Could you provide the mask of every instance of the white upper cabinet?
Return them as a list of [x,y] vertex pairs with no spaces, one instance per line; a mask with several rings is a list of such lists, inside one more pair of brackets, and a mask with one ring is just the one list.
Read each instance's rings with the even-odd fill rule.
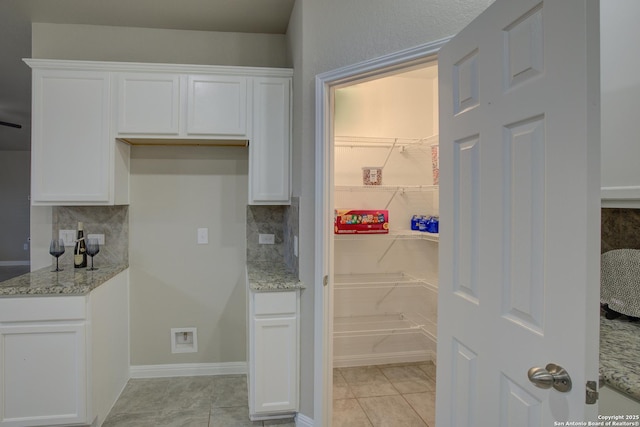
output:
[[246,138],[249,134],[248,127],[250,120],[250,114],[247,84],[247,77],[241,76],[199,75],[189,75],[188,80],[187,111],[187,135],[215,135]]
[[212,138],[247,139],[249,134],[250,110],[247,76],[167,73],[129,72],[116,73],[117,95],[117,135],[130,138],[183,138],[187,139]]
[[[33,93],[32,170],[31,197],[33,205],[42,204],[112,204],[116,202],[115,187],[129,187],[116,182],[116,170],[125,168],[128,161],[128,147],[118,147],[110,137],[111,116],[110,73],[97,70],[56,68],[45,61],[28,61],[29,65],[33,68]],[[123,198],[128,202],[128,194],[123,194]]]
[[245,146],[249,140],[249,204],[290,204],[291,178],[291,90],[292,70],[251,67],[234,67],[29,59],[25,60],[33,69],[32,203],[54,205],[108,205],[129,203],[129,144],[176,144]]
[[290,204],[291,176],[290,172],[291,166],[291,78],[263,77],[258,77],[253,80],[254,101],[253,106],[253,135],[249,147],[249,204]]
[[180,96],[180,75],[170,74],[146,73],[117,73],[117,91],[118,95],[117,110],[117,130],[119,134],[148,134],[177,136],[179,132]]

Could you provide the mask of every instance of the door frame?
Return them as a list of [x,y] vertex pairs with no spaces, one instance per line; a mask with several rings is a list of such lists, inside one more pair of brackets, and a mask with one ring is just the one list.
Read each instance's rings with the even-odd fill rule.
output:
[[334,169],[333,158],[333,115],[334,89],[382,77],[415,66],[428,63],[436,59],[439,49],[452,38],[449,37],[334,70],[317,75],[315,81],[315,165],[316,169],[315,192],[315,244],[314,291],[314,346],[315,350],[314,371],[314,426],[328,426],[332,416],[333,324],[333,287],[328,285],[333,271],[333,173]]

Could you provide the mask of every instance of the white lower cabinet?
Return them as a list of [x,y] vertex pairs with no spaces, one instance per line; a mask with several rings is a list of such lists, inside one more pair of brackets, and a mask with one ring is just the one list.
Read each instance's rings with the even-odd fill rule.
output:
[[298,411],[299,379],[299,291],[266,292],[251,292],[249,299],[249,406],[250,418],[254,420],[291,417]]
[[[95,291],[86,296],[56,296],[0,298],[0,426],[21,426],[85,425],[95,423],[100,426],[128,379],[128,319],[128,300],[128,273],[124,271],[97,288],[101,295],[94,295]],[[115,323],[111,336],[97,336],[94,323],[109,321],[101,315],[94,319],[92,312],[111,312],[110,317]],[[108,350],[107,355],[97,353]],[[120,339],[113,341],[115,334]]]

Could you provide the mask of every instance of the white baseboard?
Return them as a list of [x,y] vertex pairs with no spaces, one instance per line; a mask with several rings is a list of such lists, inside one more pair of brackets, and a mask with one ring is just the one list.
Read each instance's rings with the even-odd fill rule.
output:
[[30,261],[28,260],[24,261],[0,261],[0,267],[9,266],[28,266],[30,265]]
[[412,351],[410,352],[404,352],[381,354],[377,354],[350,356],[335,356],[333,362],[333,366],[337,368],[363,366],[380,365],[396,363],[408,363],[433,361],[435,364],[436,354],[432,351]]
[[298,413],[295,418],[295,423],[296,427],[314,427],[314,420],[301,413]]
[[223,363],[199,363],[177,364],[155,365],[138,365],[130,366],[130,378],[150,378],[167,377],[190,376],[203,376],[222,375],[243,374],[247,374],[247,366],[246,362],[227,362]]

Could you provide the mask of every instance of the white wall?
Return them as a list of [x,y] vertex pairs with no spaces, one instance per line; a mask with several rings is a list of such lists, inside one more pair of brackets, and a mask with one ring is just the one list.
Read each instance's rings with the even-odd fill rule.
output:
[[28,197],[30,193],[30,151],[0,151],[0,198],[2,207],[0,211],[0,255],[0,263],[29,262],[29,250],[24,250],[24,245],[28,243],[29,233],[29,209],[30,203]]
[[478,0],[463,2],[454,2],[447,0],[406,0],[401,3],[383,0],[298,0],[295,4],[287,36],[294,69],[294,88],[293,169],[294,194],[300,196],[300,218],[305,219],[301,221],[300,238],[300,278],[308,285],[308,291],[302,295],[301,306],[302,319],[301,372],[301,412],[310,418],[322,408],[314,406],[314,359],[317,355],[313,347],[314,309],[314,287],[322,285],[314,283],[314,230],[312,226],[303,226],[315,223],[314,189],[317,172],[315,168],[315,96],[314,92],[315,76],[321,73],[443,38],[455,34],[490,4],[493,0]]
[[636,198],[632,205],[626,203],[603,201],[606,206],[640,207],[640,169],[637,162],[640,157],[640,148],[637,124],[640,111],[640,58],[632,41],[640,39],[640,30],[637,25],[637,18],[640,14],[640,2],[633,0],[617,0],[600,2],[601,32],[601,108],[602,177],[603,199]]
[[[146,365],[180,363],[213,363],[245,361],[245,308],[246,302],[244,268],[246,257],[246,208],[248,196],[248,157],[246,148],[200,147],[133,147],[131,154],[131,203],[129,208],[130,242],[131,365]],[[198,353],[171,354],[170,328],[196,327],[198,334]],[[196,240],[198,228],[208,228],[209,243],[200,245]]]

